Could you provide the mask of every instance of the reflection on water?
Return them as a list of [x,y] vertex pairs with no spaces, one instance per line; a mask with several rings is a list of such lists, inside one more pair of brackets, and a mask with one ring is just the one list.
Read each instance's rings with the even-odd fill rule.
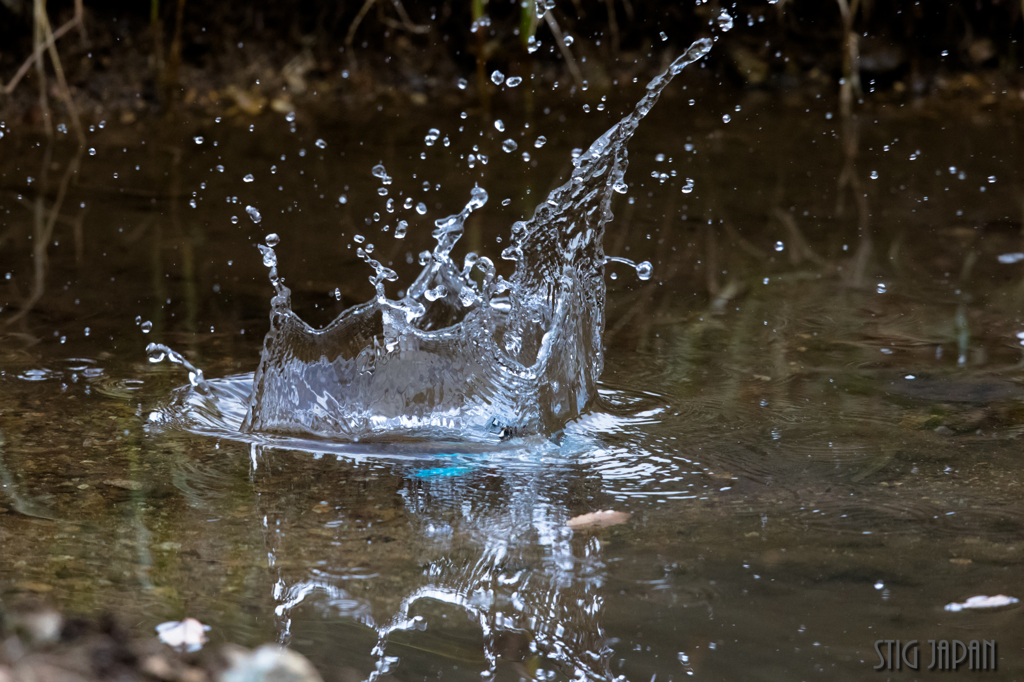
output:
[[[239,434],[266,320],[265,276],[255,248],[271,222],[290,248],[279,253],[297,312],[321,325],[370,293],[353,237],[373,233],[379,260],[411,282],[428,239],[420,225],[463,203],[474,183],[486,187],[493,199],[466,223],[467,249],[500,254],[497,236],[568,172],[565,159],[609,127],[612,118],[579,117],[556,102],[529,123],[507,110],[504,134],[441,111],[416,121],[296,131],[268,118],[259,136],[226,121],[201,131],[209,144],[195,145],[192,130],[155,152],[139,130],[107,128],[81,163],[89,186],[69,184],[61,215],[73,221],[83,202],[80,251],[74,223],[58,218],[50,238],[45,290],[29,311],[25,303],[36,274],[34,211],[40,165],[70,158],[58,145],[51,158],[25,140],[16,155],[0,152],[0,319],[22,316],[0,339],[0,600],[47,599],[71,612],[113,611],[146,636],[159,623],[191,616],[211,625],[210,640],[252,644],[283,638],[334,679],[535,679],[809,679],[861,680],[874,674],[876,639],[996,639],[1001,679],[1022,675],[1020,604],[976,612],[943,610],[979,595],[1023,595],[1024,519],[1021,497],[1023,278],[1018,125],[993,111],[915,113],[910,106],[861,110],[853,138],[825,98],[751,93],[689,107],[693,85],[653,110],[631,146],[631,183],[605,241],[606,254],[655,265],[647,282],[616,261],[609,263],[606,362],[595,404],[554,439],[521,439],[488,446],[445,443],[348,444]],[[369,169],[382,160],[403,192],[394,214],[411,223],[404,240],[379,235],[372,213],[388,214]],[[148,342],[168,344],[207,374],[211,394],[184,391],[181,368],[150,364],[141,349]],[[603,508],[633,513],[627,524],[572,532],[567,520]],[[549,139],[529,160],[499,151],[510,130]],[[489,165],[442,164],[475,146],[491,157]],[[424,134],[436,125],[452,146],[424,146]],[[259,206],[261,225],[244,218],[247,204]],[[179,191],[170,183],[173,163],[180,164]]]

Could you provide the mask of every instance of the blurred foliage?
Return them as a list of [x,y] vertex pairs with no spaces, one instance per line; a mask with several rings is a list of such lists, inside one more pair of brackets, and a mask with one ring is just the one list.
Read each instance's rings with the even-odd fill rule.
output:
[[[944,2],[905,0],[850,2],[846,0],[751,0],[666,3],[661,0],[539,0],[539,7],[521,0],[436,0],[432,2],[404,2],[400,0],[255,0],[244,2],[131,3],[117,0],[105,3],[86,2],[91,42],[67,40],[61,51],[112,52],[132,45],[155,54],[161,41],[170,44],[172,29],[182,8],[181,57],[183,63],[205,68],[244,39],[284,51],[306,50],[322,58],[356,60],[360,54],[427,53],[446,56],[465,72],[473,71],[481,60],[496,67],[519,62],[559,62],[565,59],[558,36],[559,29],[573,39],[572,51],[596,64],[660,60],[663,48],[677,48],[696,36],[716,33],[715,19],[724,8],[736,21],[712,59],[775,75],[816,68],[836,76],[842,71],[843,6],[853,11],[852,28],[861,38],[862,69],[884,72],[974,68],[1018,69],[1019,45],[1024,36],[1024,0],[951,0]],[[0,0],[0,73],[7,78],[32,50],[31,7],[30,0]],[[53,0],[46,6],[54,25],[72,12],[71,0]],[[541,47],[531,52],[526,45],[534,34]]]

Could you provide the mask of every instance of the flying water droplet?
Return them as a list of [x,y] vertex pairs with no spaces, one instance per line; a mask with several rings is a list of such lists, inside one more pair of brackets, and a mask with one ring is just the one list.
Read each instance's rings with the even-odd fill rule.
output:
[[505,132],[505,125],[501,119],[496,119],[493,124],[495,129],[500,132]]
[[511,88],[516,87],[521,84],[523,79],[517,76],[512,76],[514,77],[509,77],[506,81],[506,85]]
[[247,214],[249,215],[253,222],[257,224],[261,222],[262,218],[261,214],[255,206],[247,205],[245,209]]
[[572,45],[574,41],[574,38],[570,35],[566,34],[563,39],[564,43],[567,47]]
[[534,54],[539,48],[541,44],[539,40],[537,40],[535,36],[530,36],[527,41],[527,50],[529,54]]
[[776,241],[774,248],[776,252],[782,252],[784,249],[784,243],[781,241]]
[[336,288],[333,293],[335,299],[340,301],[342,298],[342,293],[339,288]]
[[457,86],[459,90],[464,90],[466,89],[468,85],[468,81],[464,78],[460,78],[457,82]]
[[538,136],[534,143],[534,147],[539,149],[539,148],[543,147],[547,140],[545,136],[541,135],[542,136]]
[[733,19],[724,8],[716,19],[719,28],[724,32],[729,31],[733,26]]
[[416,210],[417,214],[421,215],[425,215],[427,212],[427,207],[425,203],[421,202],[416,205]]
[[628,184],[621,180],[614,182],[613,189],[614,191],[620,194],[625,194],[628,190]]
[[511,153],[517,149],[517,145],[515,141],[511,139],[506,139],[502,144],[502,149],[507,153]]
[[424,294],[424,298],[432,302],[447,296],[447,290],[446,286],[442,284],[427,290]]
[[505,80],[505,76],[499,70],[494,70],[491,75],[491,81],[497,86],[501,86]]
[[870,178],[873,179],[878,179],[879,175],[877,171],[873,169],[870,173]]
[[642,261],[636,265],[636,269],[639,279],[644,280],[649,280],[653,272],[653,265],[648,261]]
[[380,179],[384,185],[391,185],[392,179],[387,173],[385,167],[381,164],[376,164],[371,170],[372,175]]
[[440,131],[436,128],[431,128],[428,132],[425,138],[425,144],[428,146],[433,146],[436,142],[440,135]]
[[201,136],[196,136],[193,138],[196,145],[200,145],[204,143],[204,138]]
[[397,239],[402,239],[406,236],[408,228],[408,223],[404,220],[400,220],[396,226],[394,233],[394,237]]
[[265,241],[268,246],[272,248],[276,247],[279,244],[280,240],[279,236],[275,233],[270,233],[265,236]]
[[326,148],[327,144],[325,140],[321,139],[317,139],[314,144],[318,148],[322,149]]
[[141,323],[140,327],[142,332],[148,334],[152,330],[153,324],[152,322],[147,320]]
[[721,117],[724,123],[728,123],[731,121],[731,117],[729,114],[725,114]]
[[695,185],[694,180],[690,178],[686,178],[685,183],[681,189],[682,193],[687,194],[691,193],[693,190]]
[[252,174],[248,174],[243,177],[243,181],[247,183],[250,183],[254,181],[254,177]]
[[94,148],[89,148],[88,150],[88,154],[91,156],[95,156],[96,154],[96,149]]

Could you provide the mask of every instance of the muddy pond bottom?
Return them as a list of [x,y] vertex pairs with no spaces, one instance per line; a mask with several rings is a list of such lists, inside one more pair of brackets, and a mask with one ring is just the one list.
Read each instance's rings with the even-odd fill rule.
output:
[[[430,234],[416,225],[457,211],[477,183],[492,197],[465,222],[465,249],[500,254],[510,226],[567,176],[572,149],[585,147],[619,117],[575,119],[575,107],[553,105],[527,123],[521,112],[500,112],[505,132],[484,121],[460,136],[458,112],[432,112],[415,121],[384,111],[390,122],[267,123],[264,135],[227,122],[156,133],[110,127],[96,135],[51,229],[33,217],[50,210],[70,154],[9,134],[0,143],[19,153],[0,153],[0,227],[10,235],[0,272],[0,324],[16,315],[0,342],[0,600],[43,599],[70,613],[113,612],[140,636],[186,615],[209,625],[212,642],[285,642],[310,658],[326,680],[614,680],[862,680],[876,677],[878,640],[919,640],[922,670],[885,673],[909,679],[931,676],[929,641],[995,641],[999,680],[1024,677],[1024,572],[1022,308],[1024,296],[1019,125],[1006,119],[884,108],[843,121],[818,100],[794,102],[757,93],[709,96],[690,108],[690,93],[668,91],[630,143],[630,167],[603,242],[606,254],[654,265],[649,281],[613,261],[608,265],[604,363],[594,400],[560,432],[485,444],[409,438],[358,443],[239,433],[267,321],[269,284],[254,245],[274,230],[295,310],[318,325],[372,293],[356,244],[377,241],[374,257],[409,282]],[[218,397],[184,429],[174,421],[185,376],[179,368],[147,362],[147,342],[167,343],[203,369]],[[394,179],[390,197],[378,196],[370,169],[383,159]],[[500,151],[509,130],[529,141],[530,159]],[[486,166],[454,160],[474,144],[491,153]],[[612,510],[611,525],[579,527],[574,518]],[[946,608],[996,594],[1011,598],[989,608]],[[402,215],[410,224],[402,240],[380,228]],[[423,143],[436,126],[452,147]]]

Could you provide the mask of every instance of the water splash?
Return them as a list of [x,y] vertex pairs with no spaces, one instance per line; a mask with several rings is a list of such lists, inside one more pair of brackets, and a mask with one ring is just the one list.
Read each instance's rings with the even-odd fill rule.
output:
[[[470,214],[487,202],[487,193],[477,186],[462,212],[436,221],[433,235],[437,243],[405,297],[396,301],[385,296],[383,282],[397,276],[362,250],[361,256],[374,270],[375,297],[348,310],[323,329],[313,329],[291,310],[290,292],[277,273],[274,244],[259,245],[276,293],[271,302],[270,324],[242,431],[319,436],[357,441],[401,434],[497,441],[525,433],[555,434],[569,420],[579,415],[594,396],[604,362],[602,347],[605,299],[603,233],[612,216],[611,201],[627,167],[627,142],[674,75],[709,52],[711,40],[698,40],[663,73],[653,80],[636,108],[574,159],[571,180],[551,192],[529,220],[513,224],[511,242],[501,257],[516,263],[510,281],[496,275],[495,264],[487,257],[468,254],[461,268],[450,256]],[[381,165],[372,172],[387,185],[391,179]]]

